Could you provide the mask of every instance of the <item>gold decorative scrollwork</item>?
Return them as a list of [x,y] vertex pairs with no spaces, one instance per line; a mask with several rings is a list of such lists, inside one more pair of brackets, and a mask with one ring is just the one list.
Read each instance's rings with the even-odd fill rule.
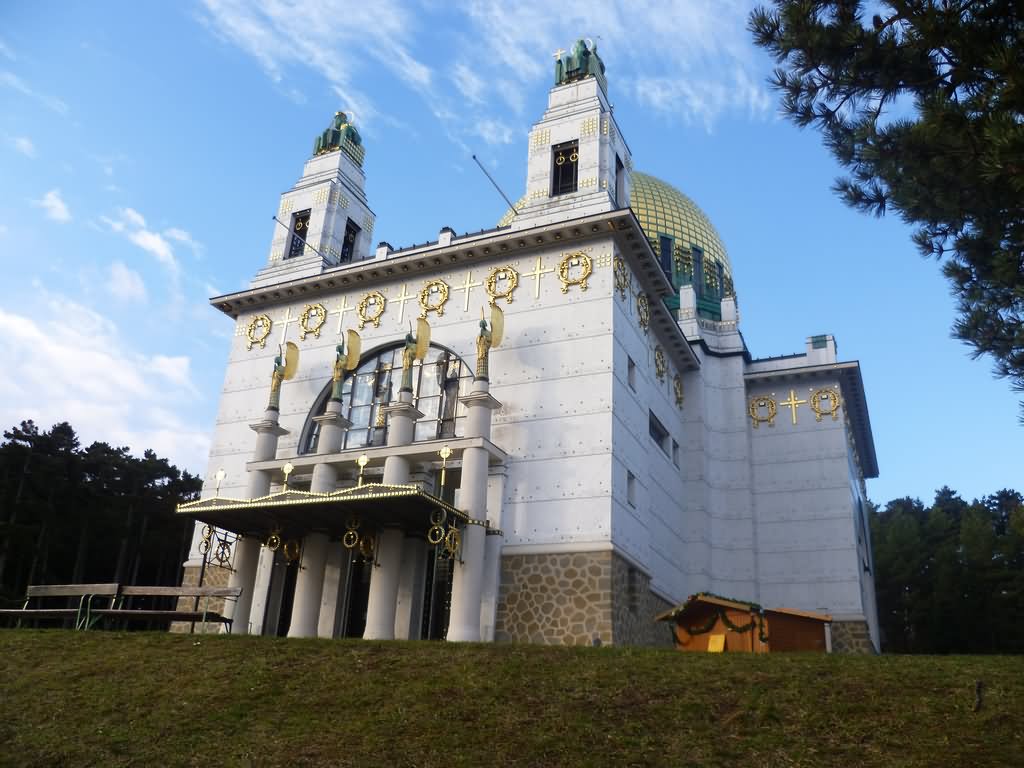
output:
[[427,539],[430,544],[435,546],[441,543],[445,538],[445,529],[440,525],[432,525],[428,531],[427,535]]
[[[774,398],[762,396],[751,397],[748,409],[754,428],[758,428],[760,422],[767,422],[770,427],[774,426],[774,421],[777,414],[777,405]],[[761,414],[761,408],[767,409],[767,414],[763,416]]]
[[622,299],[626,299],[626,295],[629,285],[629,274],[624,259],[617,255],[614,260],[614,279],[615,287]]
[[214,531],[213,527],[207,523],[203,528],[201,534],[203,540],[208,542],[212,538]]
[[436,509],[431,511],[430,516],[430,521],[433,526],[443,526],[447,518],[447,512],[443,509]]
[[461,541],[461,536],[457,528],[451,526],[444,538],[444,549],[451,557],[455,557],[459,549]]
[[[593,271],[593,262],[589,255],[581,251],[565,254],[562,258],[557,269],[558,276],[562,284],[561,289],[562,293],[568,293],[569,287],[577,284],[583,292],[587,289],[587,281]],[[570,277],[570,269],[574,267],[580,267],[580,273],[578,277]]]
[[680,409],[683,407],[684,399],[684,390],[682,378],[679,374],[675,374],[673,381],[673,386],[675,399],[675,403]]
[[227,564],[229,562],[231,555],[231,546],[229,542],[225,540],[220,540],[216,549],[214,557],[218,564],[223,565]]
[[201,555],[205,555],[209,552],[210,546],[210,541],[204,538],[199,545],[198,550]]
[[637,309],[639,324],[646,334],[650,324],[650,305],[648,297],[645,293],[637,293]]
[[[434,312],[439,316],[444,315],[444,306],[448,300],[449,296],[449,286],[442,279],[428,281],[421,290],[419,296],[419,302],[421,309],[420,318],[426,319],[428,312]],[[437,299],[432,303],[432,297]]]
[[279,532],[275,532],[270,533],[264,545],[271,551],[276,551],[281,545],[282,541]]
[[342,540],[343,546],[347,549],[353,549],[358,545],[360,538],[356,530],[350,529],[344,533]]
[[[840,406],[840,398],[839,394],[835,389],[829,388],[822,388],[815,391],[809,399],[811,408],[815,414],[816,422],[821,422],[823,416],[830,415],[833,421],[838,420],[837,412]],[[829,405],[824,408],[822,406],[822,401],[826,401]]]
[[655,369],[656,375],[659,381],[664,381],[667,371],[667,362],[664,350],[659,344],[655,350]]
[[253,346],[258,344],[262,350],[266,345],[266,341],[270,334],[273,322],[269,316],[265,314],[261,314],[252,318],[248,324],[246,329],[247,345],[247,350],[251,350]]
[[362,556],[367,559],[371,559],[374,553],[375,541],[374,537],[371,535],[367,535],[360,538],[359,543],[359,551]]
[[299,323],[301,329],[300,338],[303,341],[310,334],[319,339],[321,329],[327,320],[328,314],[326,309],[322,303],[317,303],[313,304],[307,304],[300,316]]
[[[519,279],[519,274],[517,270],[511,266],[507,265],[502,267],[495,267],[490,273],[485,282],[485,289],[488,296],[490,305],[494,306],[499,298],[504,298],[508,304],[512,303],[513,298],[513,294],[518,285]],[[507,288],[503,291],[498,290],[498,280],[503,277],[507,280]]]
[[282,550],[285,560],[290,563],[298,560],[301,555],[301,546],[299,540],[291,539],[284,543]]
[[367,323],[372,323],[375,328],[380,328],[380,320],[386,308],[387,300],[383,294],[379,291],[372,291],[364,295],[357,306],[357,314],[359,318],[358,328],[362,330]]

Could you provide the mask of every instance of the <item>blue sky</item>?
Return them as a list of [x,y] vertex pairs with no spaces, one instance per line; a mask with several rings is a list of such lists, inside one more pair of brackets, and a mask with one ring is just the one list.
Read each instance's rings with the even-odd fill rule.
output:
[[777,116],[777,98],[764,84],[773,64],[753,46],[744,27],[749,2],[592,2],[556,8],[545,2],[375,3],[206,0],[194,3],[6,3],[0,10],[0,319],[6,361],[0,383],[0,423],[70,421],[84,438],[154,450],[203,475],[233,323],[206,304],[209,296],[242,288],[266,260],[280,194],[297,180],[315,138],[338,108],[351,110],[364,137],[368,196],[377,218],[374,237],[399,246],[433,239],[444,225],[461,232],[492,227],[505,206],[469,158],[475,151],[513,200],[524,192],[528,129],[545,108],[554,51],[583,35],[596,40],[608,70],[610,95],[637,169],[662,177],[692,197],[713,220],[731,256],[745,339],[755,357],[801,352],[807,335],[833,333],[842,358],[861,361],[881,473],[867,488],[877,503],[908,494],[928,501],[944,482],[969,499],[1009,486],[1023,489],[1016,399],[1005,381],[992,379],[989,360],[971,361],[966,347],[948,336],[956,307],[936,264],[918,257],[908,227],[892,216],[876,221],[845,208],[828,189],[838,170],[814,131],[800,131]]

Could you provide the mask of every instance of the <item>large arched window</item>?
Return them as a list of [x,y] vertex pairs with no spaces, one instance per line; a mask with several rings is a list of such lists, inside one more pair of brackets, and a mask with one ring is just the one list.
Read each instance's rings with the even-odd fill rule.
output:
[[[342,392],[343,407],[342,414],[351,421],[341,448],[347,449],[386,444],[386,419],[380,407],[396,400],[401,381],[403,344],[399,344],[378,351],[363,359],[357,369],[346,376]],[[448,349],[432,344],[424,361],[415,363],[413,371],[413,404],[424,414],[415,425],[414,441],[430,440],[461,435],[465,408],[457,399],[470,392],[473,376],[472,368]],[[333,385],[329,382],[311,410],[299,442],[299,454],[316,453],[320,427],[312,418],[324,413]]]

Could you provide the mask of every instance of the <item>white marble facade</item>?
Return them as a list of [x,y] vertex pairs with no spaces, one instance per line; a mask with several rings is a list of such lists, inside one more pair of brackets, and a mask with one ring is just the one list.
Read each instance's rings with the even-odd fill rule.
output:
[[[301,452],[318,400],[330,382],[336,346],[360,322],[356,307],[369,292],[379,291],[387,301],[378,323],[359,328],[364,358],[399,342],[421,312],[420,292],[429,281],[443,281],[450,291],[442,312],[427,311],[432,341],[474,366],[480,310],[490,304],[486,280],[496,268],[515,269],[519,285],[498,303],[505,314],[505,339],[490,354],[489,395],[501,406],[492,413],[486,473],[486,517],[502,536],[488,536],[478,572],[480,638],[492,639],[500,600],[501,557],[611,551],[641,573],[653,597],[672,605],[701,590],[778,607],[825,611],[838,620],[864,624],[878,648],[871,557],[865,514],[864,478],[878,474],[858,363],[839,363],[832,337],[812,337],[803,355],[754,360],[740,336],[734,297],[723,296],[716,319],[700,315],[692,286],[675,287],[658,266],[650,238],[628,208],[632,162],[602,87],[591,77],[551,88],[548,109],[529,135],[526,191],[509,226],[462,237],[445,228],[434,243],[414,248],[371,247],[373,216],[363,191],[363,171],[355,159],[340,150],[310,159],[299,182],[282,197],[268,260],[247,290],[211,301],[235,322],[203,496],[247,497],[256,437],[250,425],[263,417],[277,345],[290,340],[300,347],[299,373],[282,387],[279,424],[284,431],[268,468],[294,463],[291,487],[307,487],[318,456]],[[337,635],[347,552],[334,540],[313,563],[324,584],[316,596],[312,634]],[[394,637],[420,637],[423,547],[407,543],[400,560]],[[272,586],[273,557],[262,554],[253,585],[252,608],[239,624],[243,630],[275,632],[267,613],[281,608],[280,581]],[[372,453],[367,477],[379,477],[388,447],[342,449],[331,457],[338,489],[356,484],[356,456]],[[577,190],[552,196],[552,146],[578,141]],[[288,259],[290,216],[309,209],[308,249]],[[304,333],[299,319],[305,309],[318,303],[329,313],[318,334]],[[348,221],[360,228],[352,261],[339,264],[340,243]],[[411,479],[437,474],[437,462],[409,449]],[[273,321],[264,346],[249,343],[248,324],[260,314]],[[819,397],[820,420],[808,401],[821,389],[836,393],[838,401]],[[750,410],[756,397],[775,403],[770,423],[767,405]],[[679,295],[680,310],[665,309],[664,299]],[[271,491],[281,489],[282,476],[270,470]],[[212,475],[221,468],[226,473],[217,492]],[[577,283],[590,262],[586,286]]]

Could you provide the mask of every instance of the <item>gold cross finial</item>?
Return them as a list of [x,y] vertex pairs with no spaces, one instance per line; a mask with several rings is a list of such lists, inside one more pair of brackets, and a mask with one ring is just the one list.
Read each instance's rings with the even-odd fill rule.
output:
[[226,477],[226,472],[222,467],[216,472],[215,477],[216,484],[215,488],[216,492],[216,497],[219,497],[219,492],[221,485],[223,481]]
[[452,454],[452,450],[446,443],[438,452],[442,460],[440,483],[441,488],[443,492],[446,478],[446,464],[447,460]]
[[357,484],[359,486],[361,486],[363,482],[363,471],[365,467],[369,460],[367,455],[364,454],[359,456],[356,463],[358,464],[359,468],[359,474]]
[[791,388],[789,400],[781,401],[780,405],[792,408],[791,411],[792,424],[796,426],[797,422],[796,408],[801,404],[805,404],[808,402],[802,399],[798,399],[795,390]]
[[560,48],[552,54],[554,59],[560,60],[566,51],[564,49]]
[[295,467],[291,462],[287,462],[282,468],[284,476],[284,487],[287,488],[290,474],[294,471]]

